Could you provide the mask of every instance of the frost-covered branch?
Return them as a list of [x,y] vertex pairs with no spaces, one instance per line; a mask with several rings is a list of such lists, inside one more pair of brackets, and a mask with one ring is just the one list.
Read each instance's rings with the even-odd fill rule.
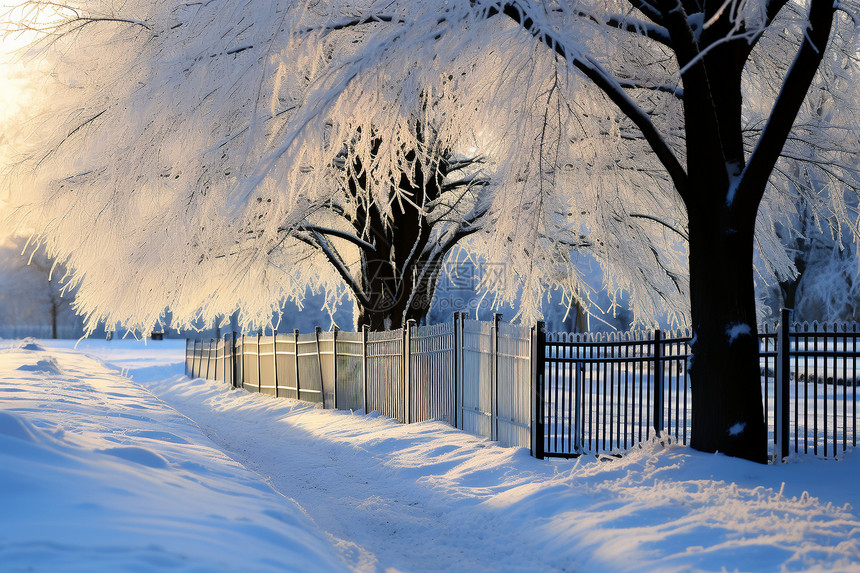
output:
[[623,88],[615,78],[597,61],[593,57],[581,56],[569,51],[562,40],[556,36],[554,31],[540,27],[528,12],[516,1],[487,9],[488,18],[499,12],[511,19],[565,60],[570,62],[595,84],[619,109],[627,117],[638,127],[660,161],[666,169],[682,198],[688,194],[685,172],[674,152],[652,122],[648,114],[625,93]]
[[[298,227],[298,232],[302,232],[317,233],[326,237],[326,235],[340,238],[348,241],[358,247],[367,251],[372,251],[376,248],[374,245],[363,240],[350,233],[334,229],[308,224]],[[278,229],[282,231],[288,231],[285,229]]]
[[601,25],[631,33],[642,37],[647,38],[668,46],[672,42],[668,32],[664,27],[657,25],[644,22],[623,15],[613,14],[609,14],[598,16],[585,12],[579,12],[578,15]]
[[828,0],[811,0],[809,12],[809,21],[794,60],[789,68],[773,108],[755,149],[752,153],[742,174],[739,185],[739,200],[757,205],[761,198],[767,180],[792,128],[793,122],[805,98],[809,86],[817,72],[828,42],[835,12],[834,4]]

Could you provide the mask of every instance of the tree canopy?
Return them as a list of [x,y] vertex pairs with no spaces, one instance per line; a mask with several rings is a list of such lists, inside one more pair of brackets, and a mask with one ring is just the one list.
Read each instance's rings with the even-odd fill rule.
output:
[[[304,240],[310,210],[335,204],[337,166],[361,165],[362,187],[387,222],[399,206],[415,202],[416,190],[439,174],[440,157],[481,157],[482,227],[463,246],[471,256],[502,262],[513,279],[495,293],[504,301],[520,295],[523,318],[535,317],[546,290],[554,286],[581,300],[588,297],[570,257],[571,248],[586,248],[604,268],[610,287],[627,289],[641,318],[664,308],[690,319],[693,330],[693,446],[763,461],[766,452],[759,377],[754,260],[758,252],[760,281],[782,281],[796,273],[778,229],[792,227],[797,205],[827,205],[816,213],[839,241],[858,241],[857,193],[858,5],[854,0],[730,0],[408,1],[256,2],[221,0],[200,4],[128,3],[115,13],[96,2],[69,8],[43,39],[40,54],[55,63],[44,118],[29,135],[32,145],[8,180],[16,227],[27,228],[73,269],[82,308],[96,318],[150,324],[166,303],[179,319],[230,314],[238,306],[249,321],[269,316],[276,299],[299,298],[308,286],[328,292],[330,305],[347,294],[346,274],[326,265],[325,250]],[[422,137],[417,125],[432,126],[433,138]]]
[[[475,25],[484,31],[434,57],[432,44],[402,55],[390,36],[406,24],[414,34],[431,33],[425,22],[433,13],[354,16],[375,6],[220,1],[176,7],[168,3],[125,4],[118,14],[95,2],[65,9],[25,57],[50,62],[42,113],[20,126],[26,144],[7,186],[13,198],[13,228],[33,230],[44,245],[73,268],[82,310],[101,320],[148,329],[166,305],[172,309],[175,323],[232,314],[237,307],[249,326],[267,323],[281,298],[301,300],[308,288],[326,292],[330,308],[354,293],[321,249],[308,245],[307,220],[325,228],[337,225],[321,211],[343,189],[341,165],[364,164],[367,199],[380,208],[382,222],[391,223],[393,210],[415,200],[389,181],[396,174],[414,175],[417,165],[428,179],[438,170],[439,154],[480,158],[479,168],[459,176],[480,180],[481,233],[472,233],[457,255],[503,265],[507,279],[486,284],[501,301],[520,300],[524,320],[535,319],[548,289],[560,288],[567,297],[588,301],[589,289],[570,260],[570,248],[586,248],[608,269],[606,289],[631,291],[640,318],[651,319],[668,306],[683,315],[685,280],[677,201],[666,201],[664,172],[637,159],[637,138],[542,47],[521,48],[531,40],[510,23],[478,17],[472,7],[463,3],[462,32]],[[449,234],[469,229],[475,198],[451,212],[459,218]],[[331,240],[354,275],[361,259],[341,241]],[[630,141],[627,150],[603,143],[601,132]],[[415,125],[433,125],[433,140],[418,140]],[[356,138],[356,133],[379,134],[387,145],[374,147],[372,137]],[[597,194],[575,192],[582,188],[597,189]],[[492,32],[486,46],[478,37]]]

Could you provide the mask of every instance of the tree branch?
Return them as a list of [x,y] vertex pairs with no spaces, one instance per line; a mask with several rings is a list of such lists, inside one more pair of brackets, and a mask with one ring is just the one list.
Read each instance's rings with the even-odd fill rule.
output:
[[363,290],[357,283],[340,257],[327,241],[321,234],[314,232],[310,232],[311,237],[306,237],[299,234],[294,234],[296,239],[312,247],[320,250],[335,269],[356,297],[359,303],[363,306],[368,306],[370,302]]
[[594,15],[583,12],[578,12],[577,15],[592,21],[600,25],[631,33],[641,37],[647,38],[669,47],[671,43],[671,38],[667,29],[661,26],[644,22],[621,15],[612,15],[602,19]]
[[741,174],[735,195],[738,206],[741,211],[751,212],[754,217],[766,187],[767,181],[792,129],[794,121],[804,100],[822,59],[828,42],[836,9],[832,0],[812,0],[810,7],[808,24],[804,31],[803,39],[794,60],[787,73],[779,94],[757,144]]
[[102,111],[79,125],[71,131],[51,150],[42,157],[37,163],[37,167],[41,165],[45,160],[56,152],[69,138],[89,124],[93,122],[106,112],[108,110],[102,110]]
[[[296,230],[303,232],[317,233],[324,235],[337,237],[348,241],[363,250],[370,252],[375,251],[375,246],[357,237],[350,233],[334,229],[308,224],[300,227]],[[278,232],[286,232],[290,230],[283,228],[279,228]]]
[[677,85],[647,85],[628,80],[618,80],[619,85],[623,88],[632,89],[641,89],[661,92],[669,94],[674,96],[680,100],[683,100],[684,89]]
[[597,62],[593,58],[574,55],[568,52],[564,45],[557,39],[553,30],[544,30],[528,15],[517,1],[491,7],[487,11],[487,18],[501,13],[513,20],[536,39],[543,43],[562,58],[571,63],[596,85],[639,129],[663,166],[667,171],[677,191],[686,202],[688,198],[687,175],[671,148],[652,122],[647,113],[630,98],[615,78]]
[[675,233],[685,240],[689,241],[689,236],[685,233],[679,230],[669,223],[657,217],[645,214],[633,213],[628,215],[632,218],[639,218],[649,220],[656,222]]
[[299,34],[305,34],[318,31],[321,32],[328,32],[341,30],[352,27],[355,27],[367,24],[382,22],[390,22],[403,23],[403,20],[397,19],[392,14],[376,14],[365,17],[346,19],[330,23],[326,25],[317,27],[307,27],[298,31]]

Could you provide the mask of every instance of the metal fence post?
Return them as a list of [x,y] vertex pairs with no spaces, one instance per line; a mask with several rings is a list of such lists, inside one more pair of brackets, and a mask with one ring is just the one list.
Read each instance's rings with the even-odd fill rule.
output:
[[789,376],[790,368],[790,339],[789,335],[790,323],[790,309],[782,309],[777,337],[777,347],[775,389],[775,416],[774,416],[777,458],[781,461],[789,455],[789,440],[790,420],[789,416],[790,390]]
[[492,394],[491,413],[491,432],[492,440],[497,441],[499,436],[498,432],[499,400],[499,325],[503,315],[500,313],[493,313],[492,341],[492,367],[491,390]]
[[278,333],[277,329],[273,329],[273,366],[274,388],[275,397],[279,397],[279,390],[277,360],[277,337]]
[[[185,343],[185,375],[188,376],[189,374],[189,340],[186,336]],[[192,355],[192,359],[193,361],[193,357]]]
[[325,397],[324,378],[321,357],[320,341],[321,327],[316,326],[314,331],[315,333],[317,360],[318,367],[323,408],[326,409]]
[[403,355],[404,389],[405,411],[405,423],[411,423],[411,404],[412,400],[411,393],[411,349],[412,331],[416,325],[415,319],[408,319],[404,331]]
[[294,351],[295,373],[295,377],[296,399],[300,401],[300,388],[299,365],[299,329],[294,329]]
[[238,371],[236,351],[236,342],[237,334],[234,330],[232,333],[231,348],[231,367],[232,365],[231,383],[232,387],[237,388],[238,386],[237,377]]
[[462,310],[459,314],[458,333],[458,337],[459,345],[457,349],[458,357],[458,371],[457,375],[458,387],[458,412],[459,428],[462,429],[465,427],[463,399],[465,390],[465,326],[467,315]]
[[[583,452],[583,440],[584,436],[583,423],[583,409],[582,405],[583,399],[583,376],[582,367],[580,362],[573,362],[572,366],[574,370],[574,386],[573,390],[574,412],[574,437],[573,444],[574,452],[579,453]],[[570,354],[574,354],[575,350],[571,349]]]
[[246,337],[244,333],[241,336],[241,353],[239,358],[241,365],[241,374],[240,378],[241,386],[244,390],[246,381],[246,370],[245,365],[244,356],[246,352]]
[[662,336],[661,331],[658,329],[654,331],[653,352],[654,401],[653,406],[653,426],[655,431],[655,435],[659,436],[663,431],[664,427],[663,422],[664,405],[663,386],[663,359]]
[[544,447],[545,443],[543,414],[546,347],[546,338],[545,325],[544,321],[538,321],[532,331],[531,381],[532,411],[531,427],[532,441],[531,454],[538,459],[544,459]]
[[337,375],[338,371],[337,366],[337,337],[338,329],[334,328],[332,335],[332,342],[333,364],[332,372],[333,378],[333,409],[338,409],[338,405],[337,394],[338,390]]
[[207,353],[207,357],[206,374],[205,379],[210,379],[209,375],[210,371],[210,367],[212,362],[212,345],[213,339],[210,339],[208,346]]
[[368,414],[368,395],[367,391],[368,373],[367,362],[368,358],[368,354],[367,350],[369,326],[366,324],[362,326],[362,384],[363,406],[365,414]]
[[460,427],[458,402],[459,396],[459,338],[459,324],[460,312],[453,312],[453,337],[452,341],[453,367],[452,387],[453,407],[453,425],[456,429]]
[[260,349],[261,345],[262,329],[259,329],[257,333],[256,353],[257,361],[257,389],[258,393],[261,392],[261,356],[260,358],[261,351]]

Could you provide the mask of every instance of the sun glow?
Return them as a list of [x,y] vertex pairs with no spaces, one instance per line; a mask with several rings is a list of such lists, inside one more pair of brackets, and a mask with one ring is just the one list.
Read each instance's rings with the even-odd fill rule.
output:
[[38,61],[23,57],[22,50],[36,41],[62,16],[61,8],[56,4],[37,2],[19,2],[14,4],[0,3],[0,168],[11,153],[12,141],[15,136],[11,129],[12,119],[28,109],[35,99],[36,81],[39,70]]

